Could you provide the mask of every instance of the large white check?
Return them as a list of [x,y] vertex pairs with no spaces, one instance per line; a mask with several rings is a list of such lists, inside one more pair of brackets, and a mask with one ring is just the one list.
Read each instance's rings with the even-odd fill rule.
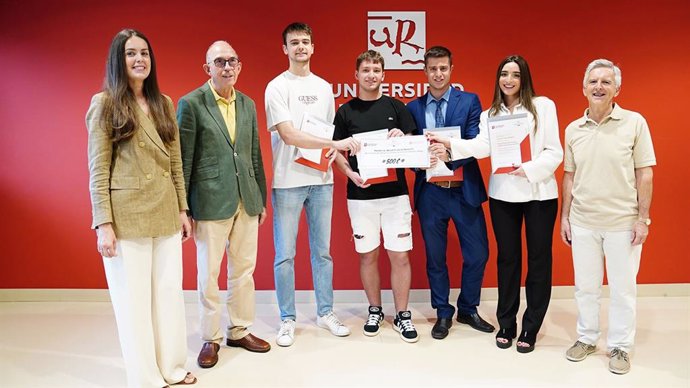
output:
[[428,168],[430,164],[429,155],[429,146],[427,138],[423,135],[407,136],[395,137],[378,140],[363,140],[361,149],[357,156],[359,167],[368,169],[375,168]]

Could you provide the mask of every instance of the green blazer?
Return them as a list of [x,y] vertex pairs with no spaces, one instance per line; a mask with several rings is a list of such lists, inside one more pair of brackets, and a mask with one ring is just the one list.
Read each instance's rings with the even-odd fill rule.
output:
[[177,117],[179,127],[184,179],[192,218],[199,220],[219,220],[231,218],[235,213],[241,200],[247,214],[255,216],[261,213],[266,203],[266,184],[258,133],[255,104],[253,100],[236,90],[236,120],[235,143],[231,142],[228,131],[209,84],[204,85],[181,98],[178,104]]
[[[86,123],[88,131],[88,150],[91,203],[92,201],[93,228],[106,223],[112,223],[116,236],[124,239],[167,236],[180,231],[180,211],[187,210],[186,198],[180,155],[179,137],[167,146],[161,139],[152,120],[137,106],[136,114],[139,125],[132,137],[114,144],[111,139],[112,130],[101,126],[103,92],[94,96],[86,116]],[[166,95],[166,101],[170,106],[172,113],[172,103]]]

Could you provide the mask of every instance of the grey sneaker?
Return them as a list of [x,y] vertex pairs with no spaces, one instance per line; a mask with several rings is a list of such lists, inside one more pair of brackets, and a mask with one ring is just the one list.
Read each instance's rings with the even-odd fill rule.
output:
[[624,351],[619,348],[614,348],[610,353],[609,369],[612,373],[617,374],[625,374],[629,372],[630,368],[630,363],[628,354]]
[[574,345],[566,351],[566,357],[569,361],[578,362],[584,360],[588,355],[593,353],[597,350],[595,345],[589,345],[584,343],[580,341],[576,341]]

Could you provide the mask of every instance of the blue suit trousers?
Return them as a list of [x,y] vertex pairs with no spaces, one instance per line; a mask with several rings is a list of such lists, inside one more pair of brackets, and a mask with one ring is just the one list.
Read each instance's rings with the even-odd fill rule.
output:
[[480,301],[480,296],[485,267],[488,259],[488,242],[485,217],[482,207],[472,207],[464,200],[462,187],[452,188],[443,188],[425,182],[425,188],[421,191],[417,206],[427,256],[427,274],[430,286],[432,307],[437,310],[437,318],[452,318],[456,310],[449,302],[450,284],[446,256],[449,220],[453,221],[459,238],[463,260],[462,268],[461,291],[457,301],[458,311],[467,314],[475,313]]

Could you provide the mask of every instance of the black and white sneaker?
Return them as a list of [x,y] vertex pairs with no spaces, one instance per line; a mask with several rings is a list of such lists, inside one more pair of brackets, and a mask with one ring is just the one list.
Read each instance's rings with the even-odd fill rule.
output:
[[383,325],[384,319],[384,315],[380,306],[369,306],[368,313],[369,313],[368,318],[365,324],[363,329],[363,333],[367,336],[376,336],[379,332],[380,327]]
[[394,326],[395,330],[399,332],[401,338],[405,341],[409,343],[413,343],[418,341],[418,335],[416,330],[412,322],[411,315],[411,311],[400,311],[396,316],[394,320]]

